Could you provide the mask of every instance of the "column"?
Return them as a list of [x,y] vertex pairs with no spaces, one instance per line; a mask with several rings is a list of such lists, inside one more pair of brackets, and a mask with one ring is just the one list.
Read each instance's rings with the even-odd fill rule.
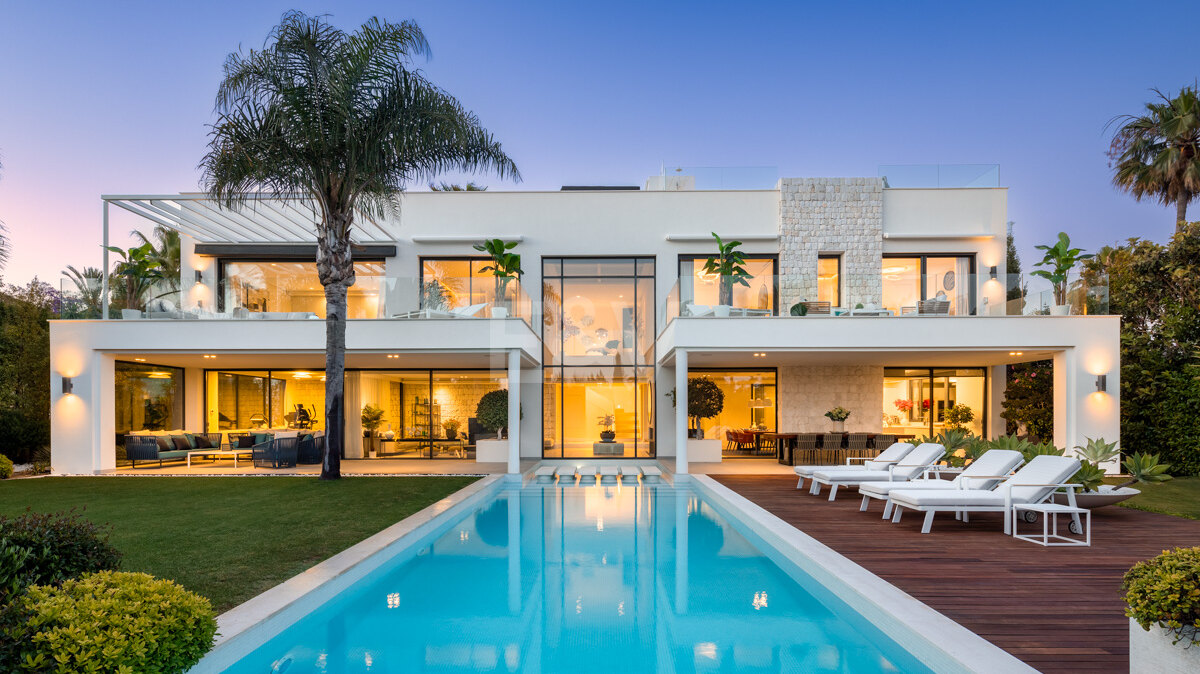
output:
[[1070,449],[1079,443],[1075,442],[1076,434],[1076,420],[1078,401],[1076,391],[1078,387],[1077,359],[1074,348],[1054,353],[1053,360],[1053,442],[1055,446]]
[[688,371],[687,350],[677,349],[675,353],[675,383],[676,399],[675,416],[676,474],[681,475],[688,473],[688,459],[687,444],[688,418],[687,414],[688,406]]
[[521,398],[520,394],[521,382],[521,355],[519,349],[509,349],[508,354],[507,374],[508,378],[508,439],[509,443],[507,472],[511,474],[518,474],[520,470],[520,410]]
[[1003,364],[989,367],[988,404],[988,427],[984,431],[985,437],[993,439],[1006,433],[1006,420],[1002,417],[1004,410],[1002,404],[1005,396],[1007,381],[1007,365]]

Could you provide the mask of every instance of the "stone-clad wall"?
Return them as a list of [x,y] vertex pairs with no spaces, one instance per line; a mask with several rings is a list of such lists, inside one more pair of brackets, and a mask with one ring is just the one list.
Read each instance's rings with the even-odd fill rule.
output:
[[852,412],[845,424],[846,431],[869,432],[882,432],[883,366],[787,366],[779,368],[778,377],[780,408],[779,426],[782,430],[790,432],[822,432],[834,430],[833,423],[824,416],[825,412],[839,405]]
[[779,217],[780,251],[779,257],[781,301],[780,308],[785,313],[794,302],[817,299],[817,253],[842,254],[842,307],[852,308],[858,303],[881,305],[881,277],[882,237],[882,178],[785,178],[780,181],[780,212]]

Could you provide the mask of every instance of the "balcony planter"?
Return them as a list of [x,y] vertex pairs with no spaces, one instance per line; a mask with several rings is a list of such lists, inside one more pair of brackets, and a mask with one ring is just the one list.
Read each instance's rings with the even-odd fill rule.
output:
[[729,317],[731,310],[731,305],[723,304],[719,304],[714,306],[714,316],[719,317]]
[[481,439],[476,441],[476,463],[503,463],[508,461],[509,444],[509,440],[491,439]]
[[1176,637],[1173,633],[1159,626],[1152,625],[1149,631],[1143,629],[1132,617],[1129,621],[1129,642],[1130,670],[1131,674],[1173,672],[1200,672],[1200,648],[1190,643],[1196,637],[1194,628],[1186,628],[1182,639],[1175,643]]

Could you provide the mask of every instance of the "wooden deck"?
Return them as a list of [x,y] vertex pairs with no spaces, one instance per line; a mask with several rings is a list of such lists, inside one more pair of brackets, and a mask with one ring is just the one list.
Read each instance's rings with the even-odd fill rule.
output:
[[1102,508],[1093,514],[1092,547],[1048,548],[1003,536],[1001,514],[973,515],[970,523],[956,522],[951,514],[938,515],[930,534],[920,535],[921,515],[907,511],[901,522],[894,525],[881,519],[882,503],[874,500],[869,513],[860,513],[857,490],[842,490],[836,502],[827,502],[827,491],[817,498],[795,488],[795,477],[772,475],[713,475],[712,477],[923,602],[1043,672],[1128,672],[1128,625],[1120,590],[1121,577],[1131,565],[1173,547],[1200,545],[1200,522],[1117,507]]

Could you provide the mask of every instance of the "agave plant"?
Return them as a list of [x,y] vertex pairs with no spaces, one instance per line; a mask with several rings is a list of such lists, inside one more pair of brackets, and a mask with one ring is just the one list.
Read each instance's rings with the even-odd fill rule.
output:
[[1082,461],[1081,466],[1075,475],[1071,478],[1070,482],[1081,485],[1085,492],[1095,492],[1103,483],[1106,473],[1098,464],[1087,461]]
[[1102,438],[1088,438],[1086,446],[1075,446],[1076,456],[1082,461],[1090,462],[1094,464],[1099,464],[1110,461],[1119,455],[1118,443],[1114,442],[1107,442]]
[[1029,441],[1014,435],[1003,435],[993,439],[989,443],[991,449],[998,449],[1018,451],[1024,455],[1026,455],[1028,449],[1032,446]]
[[1125,467],[1130,476],[1129,480],[1118,485],[1118,489],[1124,488],[1137,483],[1158,483],[1167,481],[1173,478],[1165,472],[1170,468],[1170,464],[1159,463],[1159,455],[1151,455],[1144,453],[1136,453],[1126,458],[1124,462]]
[[1022,451],[1024,458],[1027,463],[1037,456],[1061,456],[1065,453],[1064,449],[1055,447],[1052,443],[1046,442],[1036,444],[1026,443],[1027,446]]

